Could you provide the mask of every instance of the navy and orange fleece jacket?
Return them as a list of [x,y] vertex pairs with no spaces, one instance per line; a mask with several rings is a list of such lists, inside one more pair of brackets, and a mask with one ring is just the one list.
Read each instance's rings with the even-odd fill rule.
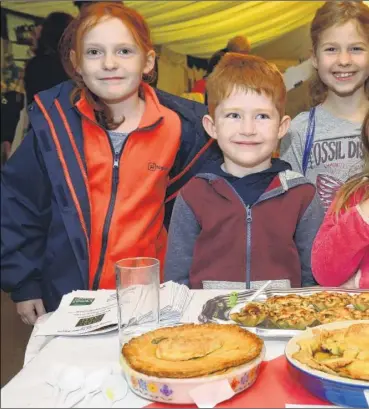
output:
[[104,129],[97,124],[93,112],[82,95],[76,105],[70,103],[70,94],[74,86],[73,82],[65,82],[36,96],[35,101],[29,107],[30,130],[22,143],[3,169],[1,184],[1,289],[11,293],[14,301],[42,298],[48,311],[56,309],[63,295],[77,289],[115,288],[114,262],[126,257],[147,256],[163,259],[166,247],[165,220],[169,220],[173,201],[179,189],[208,161],[219,158],[219,151],[203,130],[201,121],[206,109],[203,105],[162,92],[142,84],[146,102],[146,109],[138,128],[128,136],[120,157],[115,157],[109,137]]

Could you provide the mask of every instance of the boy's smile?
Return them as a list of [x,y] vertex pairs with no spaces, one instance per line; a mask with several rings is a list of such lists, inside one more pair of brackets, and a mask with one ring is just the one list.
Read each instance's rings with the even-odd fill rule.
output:
[[208,115],[204,117],[203,124],[210,136],[217,140],[220,148],[223,152],[225,170],[229,173],[240,177],[265,170],[270,167],[273,151],[277,148],[278,142],[287,132],[291,120],[287,115],[281,119],[278,111],[271,98],[263,93],[259,94],[252,90],[238,90],[233,91],[230,96],[221,102],[215,110],[215,120]]

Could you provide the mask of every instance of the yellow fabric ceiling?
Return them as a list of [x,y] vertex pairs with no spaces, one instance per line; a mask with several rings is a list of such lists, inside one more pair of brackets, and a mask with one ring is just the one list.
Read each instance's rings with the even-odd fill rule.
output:
[[[147,20],[151,28],[155,44],[162,45],[175,52],[186,55],[191,55],[206,58],[219,49],[223,48],[232,36],[243,34],[249,37],[254,49],[277,38],[295,30],[311,21],[316,11],[323,3],[322,1],[153,1],[131,1],[125,0],[125,4],[138,10]],[[64,11],[73,14],[77,14],[77,8],[73,6],[72,1],[2,1],[2,6],[16,10],[40,16],[44,16],[53,11]]]
[[[151,28],[154,42],[159,45],[164,45],[174,52],[208,58],[212,53],[225,46],[230,37],[241,34],[248,36],[254,48],[310,22],[316,10],[323,2],[309,1],[125,1],[126,5],[135,8],[146,18]],[[70,1],[2,1],[2,6],[16,10],[40,16],[45,16],[52,11],[64,11],[76,14],[77,10]]]

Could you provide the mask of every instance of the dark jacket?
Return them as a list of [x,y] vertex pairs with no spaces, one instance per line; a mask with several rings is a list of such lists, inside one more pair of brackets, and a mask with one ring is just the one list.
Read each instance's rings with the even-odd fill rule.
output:
[[36,94],[42,91],[47,90],[69,79],[69,78],[65,71],[57,53],[52,54],[38,55],[28,61],[25,68],[24,80],[27,99],[27,104],[32,103]]

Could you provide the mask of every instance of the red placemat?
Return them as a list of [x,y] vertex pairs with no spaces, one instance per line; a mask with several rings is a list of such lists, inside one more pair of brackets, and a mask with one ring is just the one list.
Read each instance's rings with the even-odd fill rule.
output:
[[[284,408],[286,403],[293,404],[323,405],[332,405],[328,402],[317,398],[311,394],[293,378],[288,369],[288,365],[286,357],[282,356],[273,360],[263,363],[261,367],[260,373],[254,385],[249,389],[235,396],[228,401],[222,402],[215,407],[221,408]],[[189,405],[185,406],[160,403],[153,403],[145,407],[148,408],[196,408],[196,405]]]

